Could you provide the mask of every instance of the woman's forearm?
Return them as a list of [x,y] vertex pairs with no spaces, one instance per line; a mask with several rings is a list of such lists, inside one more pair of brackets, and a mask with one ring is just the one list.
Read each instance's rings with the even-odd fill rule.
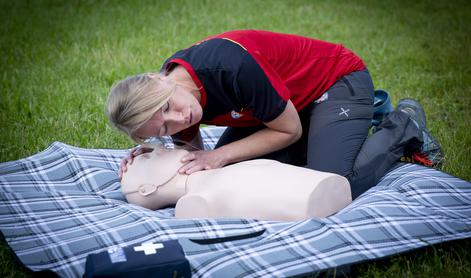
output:
[[227,164],[255,158],[284,148],[295,142],[300,138],[302,131],[295,133],[288,133],[275,130],[268,127],[242,139],[223,146],[213,151],[215,151],[223,158],[224,164]]
[[215,151],[221,156],[225,164],[237,162],[261,156],[284,148],[297,141],[302,136],[302,127],[299,116],[294,106],[289,100],[283,112],[275,119],[269,122],[265,123],[266,128],[254,133],[249,136],[221,147]]

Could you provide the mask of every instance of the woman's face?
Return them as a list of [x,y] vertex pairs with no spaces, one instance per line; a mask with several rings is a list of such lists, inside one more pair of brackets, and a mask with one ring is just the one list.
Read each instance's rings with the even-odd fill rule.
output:
[[[175,134],[191,126],[200,122],[202,118],[202,108],[197,97],[199,93],[194,92],[182,86],[176,85],[175,91],[167,103],[164,104],[162,108],[155,112],[153,116],[136,131],[135,135],[141,138],[155,137]],[[170,86],[168,83],[163,86]]]

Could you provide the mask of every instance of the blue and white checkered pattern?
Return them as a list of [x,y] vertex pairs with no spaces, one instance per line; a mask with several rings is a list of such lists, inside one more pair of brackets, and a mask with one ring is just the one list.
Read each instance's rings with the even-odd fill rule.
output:
[[[406,164],[388,173],[378,184],[334,216],[295,222],[260,221],[239,219],[209,219],[189,220],[175,219],[173,208],[155,211],[128,204],[121,193],[117,170],[121,158],[126,154],[128,150],[82,149],[56,142],[43,152],[24,159],[0,164],[0,228],[10,246],[25,265],[34,270],[50,269],[65,277],[82,276],[87,254],[104,251],[114,246],[127,246],[149,241],[179,240],[191,265],[193,276],[198,277],[249,277],[272,276],[279,277],[311,273],[343,265],[382,257],[445,241],[471,237],[471,183],[436,170],[410,164]],[[199,244],[187,239],[209,239],[255,233],[260,231],[265,233],[253,237],[211,244]],[[202,130],[206,150],[212,147],[221,133],[221,129],[206,128]]]

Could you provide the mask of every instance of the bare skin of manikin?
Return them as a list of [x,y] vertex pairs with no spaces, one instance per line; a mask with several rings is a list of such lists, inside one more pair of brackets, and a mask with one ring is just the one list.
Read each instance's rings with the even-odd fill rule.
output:
[[246,218],[262,220],[296,221],[316,217],[325,217],[333,214],[351,203],[351,192],[348,180],[340,175],[308,169],[278,162],[273,160],[259,159],[236,163],[222,168],[195,172],[189,175],[177,173],[182,165],[181,159],[188,151],[176,149],[171,150],[155,148],[153,152],[142,154],[134,158],[133,164],[127,164],[127,170],[123,175],[121,183],[122,190],[128,202],[154,210],[175,204],[175,217],[180,218]]

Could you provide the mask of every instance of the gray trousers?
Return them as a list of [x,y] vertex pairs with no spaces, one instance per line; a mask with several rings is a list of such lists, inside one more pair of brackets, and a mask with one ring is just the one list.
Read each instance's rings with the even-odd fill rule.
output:
[[[303,128],[303,135],[299,141],[281,150],[263,156],[258,158],[274,159],[286,163],[321,171],[335,173],[346,177],[350,181],[353,199],[357,197],[376,184],[379,180],[403,155],[407,155],[418,150],[422,143],[422,135],[414,123],[405,113],[398,111],[393,111],[383,121],[372,135],[368,136],[373,114],[374,87],[368,69],[351,73],[343,77],[327,90],[324,96],[299,112]],[[220,139],[216,148],[245,137],[265,127],[263,126],[238,128],[228,127]]]

